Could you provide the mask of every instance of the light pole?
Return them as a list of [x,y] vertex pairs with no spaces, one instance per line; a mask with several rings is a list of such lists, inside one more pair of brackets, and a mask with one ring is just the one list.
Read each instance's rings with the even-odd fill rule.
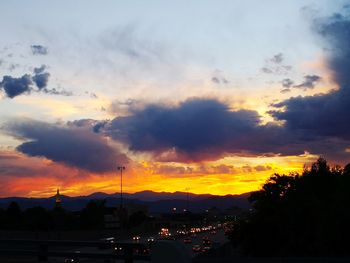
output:
[[122,188],[122,178],[123,170],[127,169],[124,167],[126,166],[118,166],[117,168],[120,172],[120,207],[121,209],[123,205],[123,201]]

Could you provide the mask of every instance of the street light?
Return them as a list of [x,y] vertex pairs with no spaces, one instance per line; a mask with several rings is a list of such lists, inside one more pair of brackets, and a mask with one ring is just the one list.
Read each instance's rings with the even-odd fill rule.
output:
[[122,188],[122,178],[123,170],[127,169],[124,167],[126,166],[118,166],[117,168],[120,172],[120,207],[121,209],[123,205],[123,201]]

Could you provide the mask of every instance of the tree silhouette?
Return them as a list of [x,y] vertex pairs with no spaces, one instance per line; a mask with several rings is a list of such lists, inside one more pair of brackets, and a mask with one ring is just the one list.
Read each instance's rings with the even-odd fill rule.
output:
[[302,175],[297,174],[285,175],[274,174],[264,185],[260,191],[252,193],[249,199],[253,206],[253,211],[248,217],[238,223],[230,236],[233,243],[241,248],[244,253],[255,256],[331,256],[350,255],[350,251],[347,246],[350,242],[350,168],[349,164],[342,168],[338,166],[330,167],[325,159],[320,158],[308,169],[304,169]]
[[10,203],[6,210],[5,215],[5,228],[9,228],[12,229],[17,227],[21,228],[22,219],[22,215],[21,210],[18,204],[18,203],[13,201],[13,202]]
[[82,210],[81,215],[81,226],[84,228],[89,228],[96,229],[103,228],[104,224],[104,215],[106,212],[106,208],[105,203],[106,205],[106,200],[90,200],[84,209]]

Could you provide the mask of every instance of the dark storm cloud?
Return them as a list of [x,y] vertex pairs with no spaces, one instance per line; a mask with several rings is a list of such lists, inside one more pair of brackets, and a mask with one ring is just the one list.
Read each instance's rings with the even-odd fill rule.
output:
[[318,95],[302,97],[294,97],[276,104],[274,106],[280,109],[284,108],[284,110],[275,110],[270,112],[273,117],[278,120],[284,120],[286,127],[292,130],[303,130],[314,135],[333,136],[350,139],[350,135],[349,131],[350,127],[350,112],[349,108],[350,98],[350,92],[347,90],[339,90],[323,95]]
[[318,82],[322,79],[320,76],[316,75],[308,75],[304,76],[304,81],[300,84],[292,86],[295,88],[298,88],[306,90],[309,89],[313,89]]
[[74,128],[66,126],[60,126],[32,120],[19,120],[6,124],[6,131],[17,138],[20,138],[27,141],[17,147],[17,150],[27,155],[45,157],[56,162],[88,171],[97,173],[113,171],[118,163],[126,164],[128,161],[127,157],[108,145],[105,139],[100,136],[85,129]]
[[17,78],[9,76],[4,76],[1,82],[0,83],[0,91],[2,88],[8,98],[13,98],[24,93],[30,93],[32,90],[32,79],[30,75],[26,74],[21,77]]
[[[319,135],[335,136],[341,138],[350,139],[349,131],[350,125],[350,73],[350,24],[349,17],[338,14],[328,19],[318,20],[315,23],[316,32],[320,34],[326,42],[327,46],[326,52],[328,65],[329,69],[333,72],[333,78],[339,85],[339,90],[325,94],[302,97],[300,96],[289,99],[273,105],[279,109],[271,112],[272,116],[279,120],[285,120],[287,127],[294,130],[301,129]],[[319,81],[319,76],[309,76],[304,80],[308,80],[311,86],[314,80]]]
[[[350,140],[350,73],[350,24],[349,17],[337,14],[327,19],[317,20],[315,23],[316,32],[321,35],[325,41],[326,47],[325,51],[326,53],[328,66],[332,73],[333,79],[339,84],[339,90],[330,91],[328,94],[320,94],[312,96],[298,97],[293,97],[284,101],[275,104],[276,109],[269,113],[277,120],[285,121],[285,128],[293,132],[302,132],[306,135],[307,134],[314,139],[318,138],[317,144],[309,143],[313,148],[317,147],[321,151],[326,152],[332,152],[341,158],[345,153],[345,148],[348,148]],[[313,81],[319,79],[312,76],[309,80],[311,87]],[[338,147],[338,151],[334,148]]]
[[31,50],[33,55],[47,55],[48,51],[47,47],[45,47],[41,45],[31,45]]
[[157,105],[148,105],[145,109],[136,112],[131,116],[123,117],[114,119],[111,123],[111,129],[116,132],[111,134],[117,138],[125,138],[129,143],[130,149],[138,151],[162,149],[174,147],[184,151],[195,151],[215,145],[221,141],[226,140],[229,135],[239,134],[243,131],[249,130],[256,126],[260,121],[256,112],[248,111],[229,112],[227,106],[214,100],[189,100],[174,108]]
[[326,40],[328,44],[326,50],[328,53],[328,63],[329,67],[332,71],[334,80],[343,88],[349,88],[350,82],[350,76],[349,72],[350,66],[350,24],[349,15],[345,16],[340,14],[336,14],[329,19],[316,21],[315,26],[318,33]]
[[[269,112],[276,120],[282,121],[283,125],[267,124],[261,124],[260,116],[256,111],[240,110],[233,111],[225,104],[213,99],[194,99],[185,101],[174,107],[162,105],[147,105],[142,108],[135,107],[128,111],[128,116],[118,117],[111,121],[101,124],[95,131],[109,136],[114,139],[127,145],[131,151],[140,152],[147,152],[153,154],[157,160],[172,161],[198,161],[218,159],[228,155],[238,155],[251,156],[276,154],[283,155],[293,155],[302,154],[307,151],[313,154],[318,154],[338,160],[346,160],[349,156],[350,140],[350,73],[350,24],[347,17],[337,15],[327,20],[317,21],[317,31],[325,39],[328,46],[325,50],[329,67],[333,74],[333,78],[339,85],[340,89],[326,94],[291,98],[274,104],[275,109]],[[301,85],[309,88],[321,79],[310,74],[301,84],[285,83],[288,89]],[[272,73],[279,72],[277,67],[283,66],[284,61],[277,58],[274,62],[268,63],[275,65],[272,69]],[[255,170],[264,169],[258,166]]]
[[[343,137],[333,138],[327,130],[333,127],[322,128],[322,132],[314,133],[307,131],[304,125],[295,128],[297,122],[303,118],[303,112],[296,112],[294,118],[290,117],[284,126],[271,123],[262,124],[260,120],[261,116],[255,111],[243,110],[233,111],[225,104],[213,99],[191,99],[181,103],[175,107],[167,106],[159,104],[147,105],[143,108],[130,111],[128,116],[118,117],[110,121],[94,122],[88,121],[90,130],[107,136],[117,141],[125,144],[130,151],[150,153],[158,161],[196,162],[208,160],[216,160],[228,155],[249,156],[299,155],[308,152],[315,154],[321,154],[325,156],[337,156],[338,160],[347,158],[350,154],[345,152],[345,148],[350,148],[350,136],[344,133]],[[285,112],[275,111],[270,113],[277,119],[283,120],[282,116]],[[287,103],[275,104],[275,107],[288,107]],[[336,119],[332,120],[339,125],[349,125],[350,122],[339,124]],[[320,114],[316,108],[314,114]],[[340,136],[338,132],[334,134]]]
[[231,111],[227,105],[212,99],[190,99],[175,107],[170,107],[162,105],[149,105],[141,110],[135,110],[131,115],[124,117],[118,117],[102,126],[99,131],[108,135],[114,139],[125,143],[131,151],[150,152],[162,161],[176,160],[181,161],[194,161],[216,159],[228,154],[247,155],[300,154],[305,150],[301,147],[288,147],[292,142],[297,141],[296,134],[289,134],[279,126],[271,124],[261,125],[259,114],[255,111],[243,110]]

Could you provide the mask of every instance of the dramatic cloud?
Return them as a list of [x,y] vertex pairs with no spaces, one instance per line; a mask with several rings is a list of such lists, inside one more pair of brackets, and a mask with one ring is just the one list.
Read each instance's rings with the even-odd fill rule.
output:
[[31,45],[31,50],[33,55],[47,55],[48,51],[47,47],[45,47],[41,45]]
[[125,156],[107,144],[106,140],[100,136],[85,129],[74,128],[49,124],[42,122],[31,120],[19,120],[7,124],[6,128],[7,132],[18,138],[20,138],[27,141],[17,147],[17,150],[29,156],[41,156],[59,163],[85,170],[92,172],[104,172],[113,171],[118,163],[126,164],[128,160]]
[[4,76],[1,82],[0,83],[0,90],[3,89],[8,98],[13,98],[24,93],[30,93],[32,89],[32,79],[30,75],[26,74],[21,77],[17,78],[9,76]]
[[44,161],[40,158],[27,157],[27,156],[18,152],[11,150],[0,150],[0,178],[9,177],[13,178],[16,177],[26,177],[45,176],[54,174],[62,176],[62,172],[67,172],[63,171],[63,166],[56,165],[52,163],[48,163]]
[[[333,74],[333,78],[339,85],[339,90],[332,91],[327,94],[320,94],[312,96],[298,97],[294,97],[281,102],[274,105],[277,109],[270,112],[273,117],[278,120],[284,121],[286,129],[295,132],[302,132],[310,137],[319,139],[317,148],[321,149],[325,152],[330,152],[327,148],[332,144],[345,154],[346,149],[350,143],[350,110],[349,106],[350,102],[350,32],[350,22],[349,17],[337,14],[330,18],[316,21],[315,27],[317,31],[326,41],[327,47],[326,51],[328,66]],[[314,82],[319,80],[319,76],[310,76],[309,81],[310,88]],[[329,143],[325,143],[326,139]]]
[[[285,121],[285,125],[279,125],[272,123],[262,124],[260,120],[261,116],[256,111],[242,110],[233,111],[225,104],[213,99],[193,99],[187,100],[174,107],[162,105],[147,105],[142,109],[135,109],[129,112],[128,116],[118,117],[110,121],[97,122],[85,121],[92,130],[110,137],[128,147],[130,151],[151,153],[155,160],[162,162],[196,162],[214,160],[230,155],[241,156],[299,155],[305,152],[327,156],[333,155],[342,160],[350,155],[344,150],[350,146],[350,137],[346,131],[350,122],[339,122],[341,116],[328,120],[332,113],[327,107],[319,109],[318,104],[323,104],[323,95],[311,96],[309,101],[306,97],[292,98],[283,102],[273,105],[277,108],[286,108],[269,112],[276,119]],[[338,107],[342,108],[345,104],[339,104]],[[344,103],[348,100],[343,96]],[[323,119],[317,119],[323,114]],[[338,92],[332,95],[339,96]],[[303,114],[305,110],[308,115]],[[332,108],[337,112],[337,108]],[[315,126],[317,122],[320,126]],[[254,167],[250,168],[254,171]]]
[[243,131],[250,130],[258,124],[260,120],[256,113],[252,111],[240,111],[231,113],[225,105],[213,100],[189,100],[174,108],[156,105],[151,105],[140,111],[135,112],[132,116],[123,117],[114,119],[111,123],[110,130],[113,137],[117,139],[125,140],[128,144],[131,150],[138,151],[164,151],[173,148],[181,152],[190,153],[199,153],[211,149],[227,141],[229,137],[240,136]]
[[331,71],[332,71],[334,80],[343,88],[350,89],[349,85],[350,83],[350,76],[349,72],[350,66],[350,47],[349,43],[350,39],[350,22],[349,15],[344,16],[340,14],[336,14],[329,19],[317,21],[315,26],[318,33],[327,41],[328,45],[326,50],[328,53],[328,64]]
[[272,116],[278,120],[284,120],[286,128],[293,130],[303,130],[304,132],[311,133],[314,135],[331,136],[342,137],[340,138],[350,139],[349,128],[350,130],[350,114],[349,110],[350,94],[349,90],[342,90],[338,91],[332,92],[330,94],[300,97],[294,97],[276,104],[274,106],[284,110],[276,110],[270,112]]
[[190,99],[175,107],[160,105],[148,105],[144,109],[134,111],[130,116],[118,117],[103,126],[100,130],[114,139],[125,143],[131,151],[153,153],[159,161],[181,161],[185,162],[216,159],[232,154],[240,155],[267,154],[301,154],[305,150],[299,147],[289,148],[287,143],[294,143],[296,135],[287,133],[282,127],[270,123],[266,125],[261,124],[259,115],[256,111],[243,110],[231,111],[228,106],[218,101],[209,99]]

